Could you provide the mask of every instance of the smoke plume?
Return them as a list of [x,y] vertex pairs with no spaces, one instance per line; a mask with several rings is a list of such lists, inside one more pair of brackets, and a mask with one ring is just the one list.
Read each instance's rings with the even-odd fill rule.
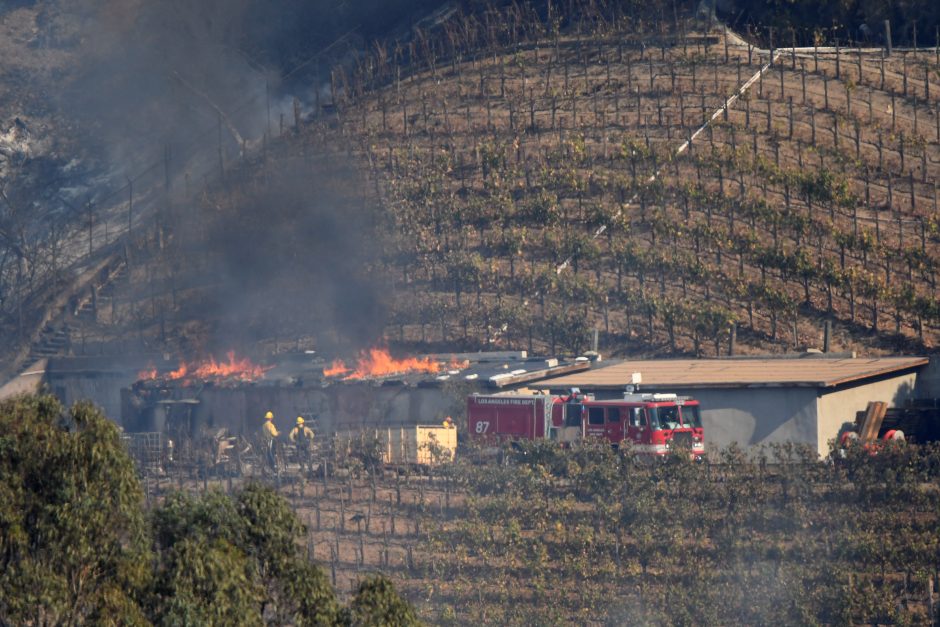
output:
[[[329,0],[78,0],[45,2],[42,19],[51,45],[76,48],[78,61],[57,91],[56,102],[88,153],[102,165],[104,186],[117,191],[130,179],[140,197],[167,185],[176,191],[193,181],[211,187],[220,170],[219,153],[228,161],[245,147],[258,149],[265,133],[277,135],[282,115],[292,124],[295,98],[308,104],[328,80],[330,64],[356,55],[371,38],[384,36],[440,2],[425,0],[367,0],[339,3]],[[329,338],[359,346],[374,342],[383,326],[382,290],[373,272],[380,245],[373,226],[375,209],[361,198],[362,178],[351,162],[270,163],[262,182],[243,187],[229,182],[220,202],[206,202],[196,221],[191,214],[175,225],[179,258],[173,261],[175,275],[209,272],[202,280],[174,278],[174,282],[195,282],[204,285],[200,307],[181,313],[207,318],[212,333],[206,351],[268,339],[316,335],[321,344]],[[188,257],[208,260],[208,266],[196,264],[188,270]],[[157,211],[139,199],[138,212]],[[341,39],[328,56],[319,53]],[[186,226],[195,222],[203,226],[189,233]]]
[[210,228],[206,241],[190,240],[191,254],[196,255],[203,246],[213,254],[212,274],[218,282],[211,292],[207,316],[218,321],[214,341],[229,346],[234,341],[251,342],[274,337],[285,339],[315,335],[319,348],[328,348],[333,342],[356,346],[369,345],[381,335],[385,319],[382,287],[377,268],[382,239],[373,227],[376,209],[358,193],[360,176],[341,160],[311,164],[301,161],[277,164],[264,185],[231,195],[231,203],[209,216]]

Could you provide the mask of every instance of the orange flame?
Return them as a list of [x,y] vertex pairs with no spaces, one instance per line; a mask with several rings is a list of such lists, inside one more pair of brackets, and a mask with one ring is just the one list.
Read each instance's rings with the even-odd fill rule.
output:
[[324,376],[331,377],[345,374],[350,371],[345,365],[343,361],[338,359],[334,360],[329,368],[325,368],[323,372]]
[[459,361],[456,356],[452,356],[447,366],[447,370],[461,370],[469,367],[471,361],[467,360]]
[[[394,374],[419,373],[428,373],[433,374],[445,369],[444,365],[428,357],[396,359],[391,356],[387,349],[375,348],[361,352],[354,368],[350,367],[341,360],[334,360],[330,367],[324,369],[323,373],[325,377],[343,376],[343,380],[357,380],[369,377],[380,377]],[[466,362],[460,364],[454,359],[450,363],[450,368],[461,368],[466,367]]]
[[[195,364],[182,362],[177,369],[163,375],[165,380],[178,380],[188,378],[214,379],[231,378],[243,381],[251,381],[263,378],[264,374],[274,366],[258,366],[246,358],[237,359],[234,351],[228,351],[227,356],[227,361],[216,361],[211,355],[208,360]],[[139,380],[156,379],[160,376],[155,367],[152,366],[138,374]]]

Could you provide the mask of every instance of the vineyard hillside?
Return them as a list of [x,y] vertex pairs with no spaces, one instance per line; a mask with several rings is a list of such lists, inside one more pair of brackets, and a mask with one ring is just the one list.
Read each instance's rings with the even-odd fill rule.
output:
[[823,346],[823,328],[832,323],[830,350],[866,353],[931,352],[940,338],[940,307],[936,295],[940,242],[937,182],[940,171],[940,48],[863,48],[818,38],[817,46],[776,48],[689,13],[649,19],[632,9],[578,2],[565,4],[517,3],[438,12],[402,37],[371,44],[319,76],[320,88],[279,116],[268,114],[267,134],[223,158],[221,133],[216,177],[194,174],[168,184],[168,201],[126,250],[111,299],[97,301],[93,324],[70,318],[72,341],[93,352],[124,351],[136,343],[182,354],[239,347],[258,353],[285,346],[339,352],[382,341],[411,352],[509,348],[568,355],[588,350],[596,331],[604,355],[718,355],[792,351]]
[[371,172],[370,186],[388,212],[396,242],[386,251],[395,303],[388,338],[409,343],[454,342],[571,352],[584,351],[595,328],[608,351],[712,355],[821,346],[824,321],[834,323],[833,348],[876,352],[925,351],[937,344],[940,318],[935,284],[940,252],[936,185],[940,170],[940,64],[937,51],[838,47],[762,50],[705,22],[645,23],[588,12],[575,21],[514,5],[510,10],[451,18],[439,31],[390,50],[378,46],[355,72],[333,74],[341,99],[310,131],[323,144],[336,132]]

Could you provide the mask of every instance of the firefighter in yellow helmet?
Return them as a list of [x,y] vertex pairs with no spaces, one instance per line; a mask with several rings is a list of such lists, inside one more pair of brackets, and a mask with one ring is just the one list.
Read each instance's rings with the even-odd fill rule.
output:
[[273,422],[274,415],[272,411],[267,411],[264,416],[265,420],[262,426],[262,437],[265,447],[265,451],[268,463],[272,470],[276,471],[275,440],[280,434]]
[[302,473],[306,472],[311,469],[311,462],[310,457],[314,437],[314,433],[309,427],[305,426],[303,417],[298,416],[296,420],[296,424],[289,434],[290,441],[296,446]]
[[296,425],[289,434],[290,441],[299,445],[304,442],[312,443],[314,435],[313,431],[308,427],[306,427],[303,417],[298,417],[296,420]]

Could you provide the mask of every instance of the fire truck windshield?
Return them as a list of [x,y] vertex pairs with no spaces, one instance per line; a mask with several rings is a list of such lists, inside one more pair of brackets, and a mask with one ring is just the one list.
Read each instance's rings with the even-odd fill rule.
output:
[[698,408],[697,406],[683,406],[681,409],[681,423],[680,420],[680,406],[661,406],[648,408],[651,426],[653,430],[671,430],[681,428],[697,428],[701,426]]
[[654,430],[674,429],[679,428],[680,424],[679,414],[677,406],[667,406],[665,407],[652,407],[648,409],[650,418],[650,424]]
[[683,405],[681,409],[682,420],[685,427],[701,428],[702,424],[698,405]]

